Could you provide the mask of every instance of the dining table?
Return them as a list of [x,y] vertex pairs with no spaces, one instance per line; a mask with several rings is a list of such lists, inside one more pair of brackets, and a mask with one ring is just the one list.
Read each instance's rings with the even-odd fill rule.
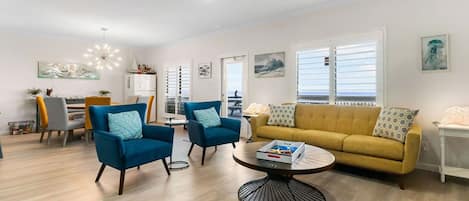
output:
[[[86,107],[84,103],[75,103],[73,104],[67,104],[67,109],[82,110],[84,110]],[[121,105],[121,103],[116,102],[112,102],[111,105]]]

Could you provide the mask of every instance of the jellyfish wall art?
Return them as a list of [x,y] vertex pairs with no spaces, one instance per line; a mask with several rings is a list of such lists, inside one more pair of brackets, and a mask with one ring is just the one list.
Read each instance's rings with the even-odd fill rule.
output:
[[445,71],[449,70],[449,38],[447,34],[443,35],[438,35],[434,36],[422,37],[421,42],[422,40],[422,71]]

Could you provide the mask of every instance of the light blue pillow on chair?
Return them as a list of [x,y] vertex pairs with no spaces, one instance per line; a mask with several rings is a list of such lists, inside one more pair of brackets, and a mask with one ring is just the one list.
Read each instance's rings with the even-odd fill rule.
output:
[[111,133],[115,134],[119,136],[124,140],[134,139],[138,139],[143,137],[142,132],[142,124],[140,116],[138,112],[136,111],[128,111],[130,112],[113,113],[115,114],[109,113],[108,116],[108,124],[110,133]]
[[208,109],[198,110],[194,110],[193,112],[196,119],[199,123],[200,123],[206,128],[221,126],[221,121],[219,116],[214,107],[212,107]]

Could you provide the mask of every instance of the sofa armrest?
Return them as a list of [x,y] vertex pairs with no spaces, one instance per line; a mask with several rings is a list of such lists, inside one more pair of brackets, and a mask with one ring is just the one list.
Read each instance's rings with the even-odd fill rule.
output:
[[257,139],[257,129],[262,126],[264,126],[266,125],[269,118],[269,115],[265,114],[260,114],[260,115],[256,117],[252,117],[250,121],[251,125],[252,135],[252,140],[256,141]]
[[404,156],[402,170],[402,174],[406,174],[409,173],[415,169],[416,164],[419,157],[421,143],[422,137],[422,130],[419,126],[414,124],[408,132],[406,138],[404,146]]
[[104,163],[108,165],[112,165],[116,168],[122,167],[122,159],[125,154],[125,147],[122,139],[117,135],[105,131],[97,130],[94,131],[94,135],[96,150],[98,157],[99,161]]
[[173,143],[174,133],[174,128],[166,127],[162,126],[150,125],[145,124],[147,125],[143,125],[142,129],[144,138],[149,138],[164,141],[172,144]]
[[221,118],[222,127],[227,128],[231,130],[236,131],[238,133],[240,133],[241,121],[237,119],[227,118],[225,118],[221,117],[220,120]]

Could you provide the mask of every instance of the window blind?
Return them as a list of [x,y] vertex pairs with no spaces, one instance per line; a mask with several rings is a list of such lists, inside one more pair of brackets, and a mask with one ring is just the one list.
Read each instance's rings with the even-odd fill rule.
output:
[[166,73],[165,79],[166,85],[165,94],[166,98],[165,107],[165,112],[171,114],[177,114],[184,115],[184,103],[190,100],[191,73],[191,68],[188,66],[181,66],[173,68],[169,68],[165,71]]
[[298,102],[305,103],[309,103],[326,104],[329,102],[330,86],[330,71],[329,67],[330,49],[328,48],[321,48],[323,49],[310,50],[297,52],[297,78],[298,76],[297,85],[297,98]]
[[165,111],[166,113],[175,114],[176,110],[176,104],[177,92],[178,76],[178,72],[176,68],[170,68],[165,71],[166,72],[165,81],[166,86],[165,89],[165,99],[166,97],[165,104]]
[[336,104],[345,105],[361,105],[370,106],[376,104],[377,76],[376,64],[377,64],[377,42],[369,42],[343,46],[337,46],[335,51],[336,81],[336,98],[335,100]]

